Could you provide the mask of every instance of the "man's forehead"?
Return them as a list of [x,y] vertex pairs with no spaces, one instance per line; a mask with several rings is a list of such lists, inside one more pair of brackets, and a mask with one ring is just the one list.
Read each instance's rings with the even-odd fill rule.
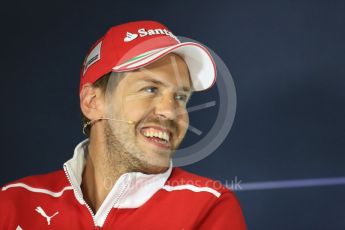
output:
[[191,80],[188,67],[183,58],[176,54],[171,53],[153,63],[141,68],[124,73],[132,80],[132,83],[153,83],[168,87],[172,87],[180,89],[184,91],[192,91],[192,87]]

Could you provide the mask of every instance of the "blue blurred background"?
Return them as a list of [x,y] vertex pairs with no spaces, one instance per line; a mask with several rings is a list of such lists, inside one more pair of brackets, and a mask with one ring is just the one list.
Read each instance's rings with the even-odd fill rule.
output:
[[[185,168],[191,171],[220,181],[224,184],[239,181],[243,184],[258,182],[314,179],[319,178],[345,178],[345,146],[343,139],[345,135],[345,1],[308,1],[304,0],[260,1],[249,0],[237,1],[70,1],[14,1],[1,4],[1,53],[0,57],[1,75],[1,152],[0,185],[25,176],[57,170],[72,156],[75,145],[84,139],[81,130],[78,93],[80,68],[87,50],[110,26],[134,20],[151,19],[164,23],[177,35],[188,37],[204,43],[220,56],[231,72],[237,90],[237,110],[232,129],[221,146],[209,157]],[[235,190],[240,201],[249,229],[345,229],[345,184],[338,185],[255,190]],[[191,124],[205,132],[211,126],[218,109],[213,107],[191,114]],[[192,106],[219,99],[216,88],[207,93],[193,96]],[[195,134],[189,133],[185,144],[195,141]]]

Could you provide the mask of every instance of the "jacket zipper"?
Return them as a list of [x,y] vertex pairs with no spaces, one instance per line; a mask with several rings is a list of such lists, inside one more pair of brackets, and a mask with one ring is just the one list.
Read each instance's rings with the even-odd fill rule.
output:
[[[98,226],[97,226],[94,213],[93,212],[89,205],[86,203],[82,196],[74,187],[71,181],[70,177],[68,173],[67,167],[64,164],[64,171],[67,178],[73,189],[75,194],[78,196],[79,200],[82,200],[85,205],[90,213],[93,220],[94,225],[94,229],[102,229],[102,227]],[[125,186],[122,186],[122,187],[119,194],[118,194],[114,200],[113,205],[110,207],[114,207],[119,201],[128,187],[130,183],[125,183]],[[104,226],[108,218],[109,213],[111,212],[112,208],[110,208],[106,213],[103,225]],[[123,179],[126,180],[126,179],[127,178]]]
[[[115,198],[113,203],[111,207],[114,207],[117,203],[119,203],[120,200],[124,193],[127,189],[129,185],[129,183],[125,183],[125,186],[120,186],[122,187],[119,193]],[[113,208],[110,208],[107,212],[105,216],[105,222],[104,220],[103,226],[104,226],[108,218],[107,218],[112,209]],[[126,179],[128,175],[126,175],[126,178],[124,180]]]
[[97,226],[96,223],[95,216],[92,210],[88,204],[84,201],[83,197],[79,193],[74,187],[72,183],[66,167],[64,164],[64,171],[67,178],[73,189],[75,194],[77,194],[79,200],[82,200],[91,215],[94,225],[95,229],[101,229],[101,227]]

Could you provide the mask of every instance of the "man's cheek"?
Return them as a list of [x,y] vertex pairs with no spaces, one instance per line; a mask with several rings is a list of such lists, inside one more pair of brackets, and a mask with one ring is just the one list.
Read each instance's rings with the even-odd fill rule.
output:
[[130,114],[134,115],[135,116],[139,116],[146,113],[144,112],[148,110],[152,107],[152,103],[150,103],[144,100],[140,101],[138,101],[130,103],[129,102],[126,106],[126,111]]
[[132,106],[127,106],[123,114],[124,114],[124,115],[127,119],[132,120],[137,122],[140,121],[142,112],[142,108],[138,106],[134,106],[136,105]]
[[178,143],[179,144],[184,138],[186,134],[188,125],[187,123],[181,123],[183,124],[179,124],[179,129],[177,135],[177,140],[176,140]]

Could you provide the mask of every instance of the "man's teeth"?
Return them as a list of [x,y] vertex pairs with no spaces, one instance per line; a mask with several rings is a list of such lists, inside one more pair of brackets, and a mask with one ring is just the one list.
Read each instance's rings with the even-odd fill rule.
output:
[[144,136],[149,137],[156,137],[164,140],[168,142],[169,142],[170,137],[168,133],[163,131],[156,131],[150,130],[148,131],[144,131],[143,134]]

